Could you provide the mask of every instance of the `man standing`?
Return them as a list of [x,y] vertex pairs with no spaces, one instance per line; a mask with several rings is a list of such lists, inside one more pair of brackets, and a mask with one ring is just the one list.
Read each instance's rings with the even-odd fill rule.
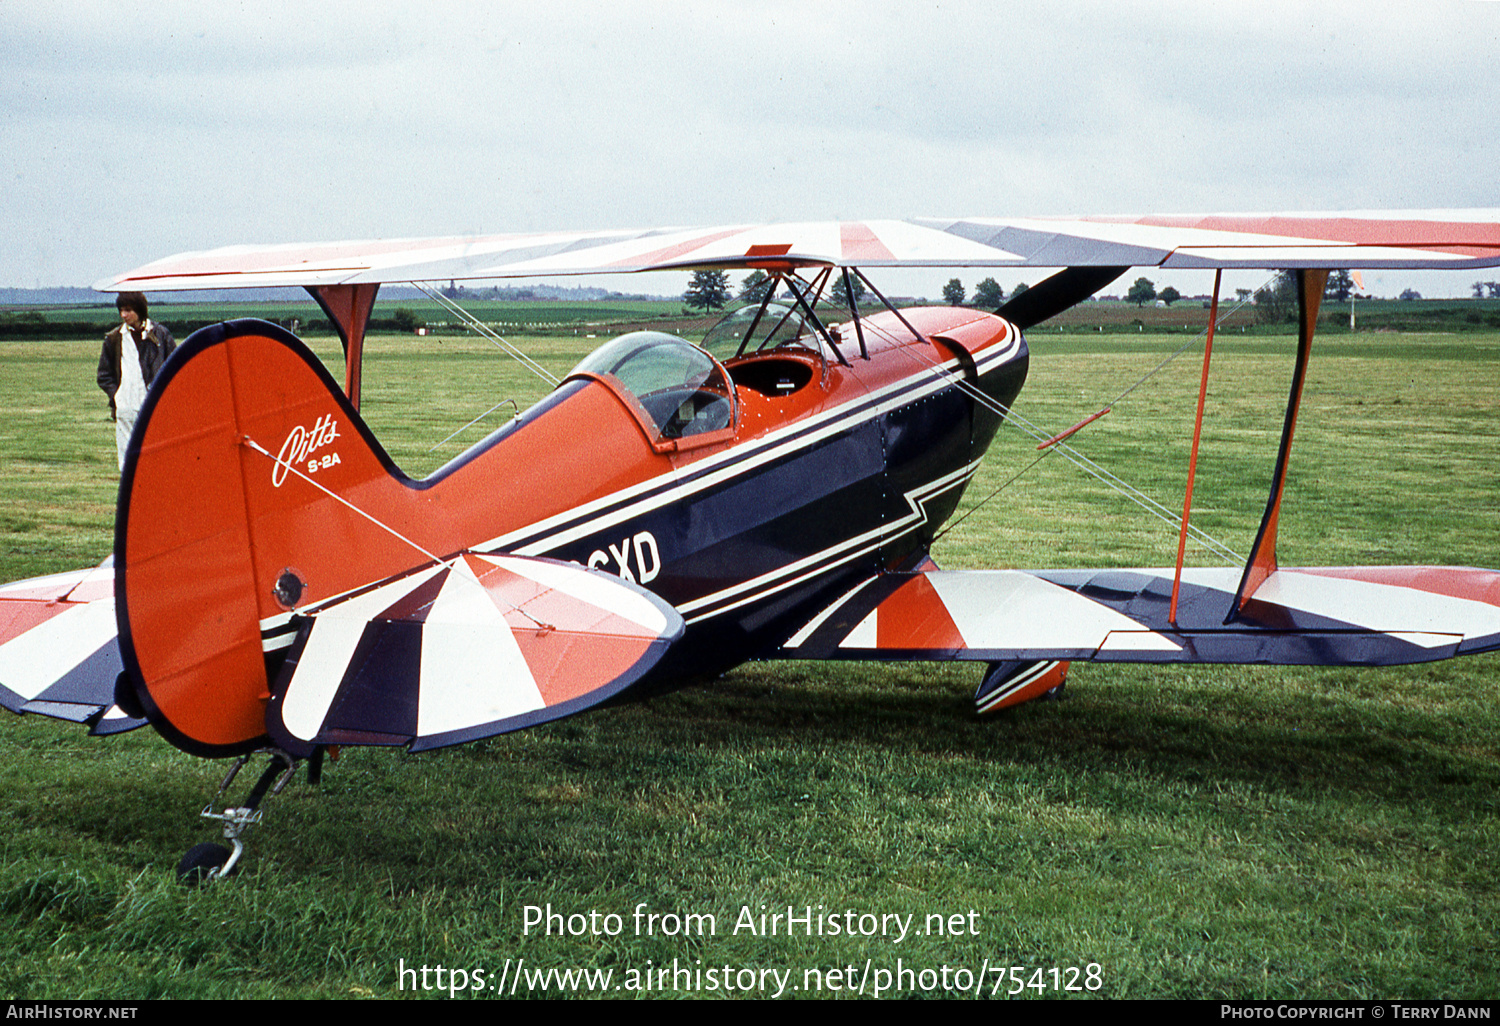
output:
[[146,297],[140,292],[125,292],[118,295],[116,304],[122,324],[105,336],[97,373],[98,384],[109,398],[112,415],[115,421],[118,458],[122,470],[129,438],[149,387],[175,346],[171,333],[163,326],[149,320]]

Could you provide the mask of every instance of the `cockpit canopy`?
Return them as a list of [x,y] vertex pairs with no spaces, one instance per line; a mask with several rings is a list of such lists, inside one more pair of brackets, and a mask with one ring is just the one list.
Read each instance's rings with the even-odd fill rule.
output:
[[732,426],[734,419],[734,392],[721,364],[706,352],[678,336],[656,331],[639,331],[620,336],[595,350],[575,367],[569,376],[592,376],[616,383],[637,402],[658,433],[658,440],[670,441],[708,434]]

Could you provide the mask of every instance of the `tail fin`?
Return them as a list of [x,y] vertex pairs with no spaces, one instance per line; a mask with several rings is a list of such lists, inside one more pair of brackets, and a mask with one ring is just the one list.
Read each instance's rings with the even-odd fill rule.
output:
[[[158,379],[139,418],[122,473],[115,537],[116,602],[122,660],[152,723],[177,746],[195,754],[227,755],[252,749],[265,741],[269,666],[279,662],[277,631],[291,642],[291,612],[419,563],[422,494],[396,469],[317,358],[293,336],[263,321],[235,321],[198,331],[179,348]],[[354,496],[364,514],[337,496]]]

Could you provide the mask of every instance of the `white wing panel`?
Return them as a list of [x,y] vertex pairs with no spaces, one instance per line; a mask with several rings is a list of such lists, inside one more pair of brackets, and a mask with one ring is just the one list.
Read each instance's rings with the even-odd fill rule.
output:
[[988,649],[1075,649],[1100,647],[1112,631],[1137,633],[1135,648],[1173,651],[1180,647],[1160,636],[1144,630],[1138,622],[1066,589],[1019,571],[941,572],[937,571],[926,574],[969,647]]

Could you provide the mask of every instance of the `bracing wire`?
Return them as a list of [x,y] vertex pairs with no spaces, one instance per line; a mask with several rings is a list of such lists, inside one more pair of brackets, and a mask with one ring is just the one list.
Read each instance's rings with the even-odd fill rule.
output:
[[[1104,406],[1111,407],[1126,397],[1184,353],[1206,339],[1208,330],[1206,328],[1163,359],[1153,368]],[[1234,314],[1253,301],[1253,295],[1261,290],[1255,290],[1230,308],[1218,318],[1214,325],[1216,329]],[[1266,288],[1274,280],[1274,276],[1261,287]]]
[[[1116,491],[1155,517],[1177,529],[1181,528],[1182,516],[1097,463],[1064,441],[1056,441],[1037,458],[1002,484],[946,528],[938,537],[950,531],[975,511],[1036,466],[1051,452],[1058,451],[1067,460]],[[981,405],[1000,416],[1004,422],[1041,442],[1056,437],[1030,420],[1002,406],[969,382],[960,381],[958,387]],[[1244,563],[1245,557],[1190,523],[1187,532],[1197,542],[1219,558],[1234,565]],[[1171,354],[1117,396],[1106,408],[1114,406],[1207,336],[1206,329]],[[1248,296],[1222,314],[1216,323],[1216,327],[1252,301]],[[937,362],[932,356],[905,348],[904,351],[936,368]]]
[[412,282],[412,284],[440,306],[456,316],[468,327],[514,358],[529,370],[553,387],[561,383],[559,379],[534,360],[448,297],[430,283],[424,282]]
[[[488,340],[498,348],[510,355],[525,367],[553,387],[560,383],[558,379],[538,363],[440,291],[430,283],[422,282],[411,283],[440,306],[457,317],[470,329]],[[515,401],[506,398],[430,448],[429,453],[434,451],[509,401],[515,407]]]
[[[1019,472],[986,497],[946,530],[945,534],[981,505],[991,500],[1002,490],[1012,484],[1052,452],[1057,452],[1065,459],[1102,482],[1152,515],[1176,529],[1182,527],[1180,515],[1066,443],[1055,443]],[[1046,441],[1050,436],[1046,431],[1023,416],[1005,408],[968,382],[961,382],[958,387],[976,401],[1001,417],[1007,423],[1038,441]],[[1219,558],[1231,563],[1243,563],[1245,558],[1226,545],[1190,523],[1188,532],[1197,542],[1214,553]],[[924,353],[918,358],[931,360]]]
[[507,403],[511,404],[515,411],[513,418],[519,416],[518,404],[512,399],[508,398],[502,400],[483,413],[476,417],[466,424],[453,432],[428,450],[429,454],[434,451],[498,409]]
[[[1126,497],[1156,518],[1176,529],[1181,527],[1181,515],[1169,508],[1065,442],[1058,442],[1044,451],[1043,456],[1053,451],[1059,452],[1062,457]],[[1245,557],[1191,523],[1188,529],[1191,537],[1220,558],[1232,563],[1244,563]],[[1010,410],[1005,416],[1008,423],[1040,442],[1050,437],[1044,429]]]
[[996,488],[983,499],[976,503],[955,520],[946,526],[934,536],[934,542],[940,539],[955,528],[971,515],[1001,492],[1027,473],[1038,463],[1048,455],[1048,449]]
[[[316,481],[289,462],[270,452],[249,436],[242,436],[241,444],[271,460],[274,464],[300,479],[410,547],[434,563],[444,567],[451,572],[456,572],[463,553],[456,554],[450,559],[446,559],[432,552],[371,513]],[[550,631],[556,629],[550,625],[533,617],[518,605],[507,603],[512,610],[529,620],[541,630]],[[483,583],[468,575],[458,574],[458,579],[471,582],[489,594]]]
[[[1167,524],[1180,529],[1182,520],[1180,515],[1063,441],[1057,440],[1033,461],[997,488],[946,528],[941,534],[946,534],[979,508],[1032,469],[1053,451]],[[468,327],[508,354],[551,386],[559,384],[558,378],[429,283],[413,282],[415,286],[441,307],[456,316]],[[957,387],[981,405],[1000,416],[1004,422],[1041,442],[1055,437],[1030,420],[1002,406],[969,382],[959,380]],[[1111,407],[1125,398],[1206,337],[1206,329],[1174,351],[1117,396],[1106,408]],[[1187,531],[1195,540],[1220,558],[1232,563],[1242,563],[1245,557],[1190,523]],[[1219,319],[1220,324],[1252,301],[1247,297],[1228,309]],[[931,355],[904,349],[911,356],[935,368],[939,365]],[[470,426],[497,408],[501,403],[464,427]]]

